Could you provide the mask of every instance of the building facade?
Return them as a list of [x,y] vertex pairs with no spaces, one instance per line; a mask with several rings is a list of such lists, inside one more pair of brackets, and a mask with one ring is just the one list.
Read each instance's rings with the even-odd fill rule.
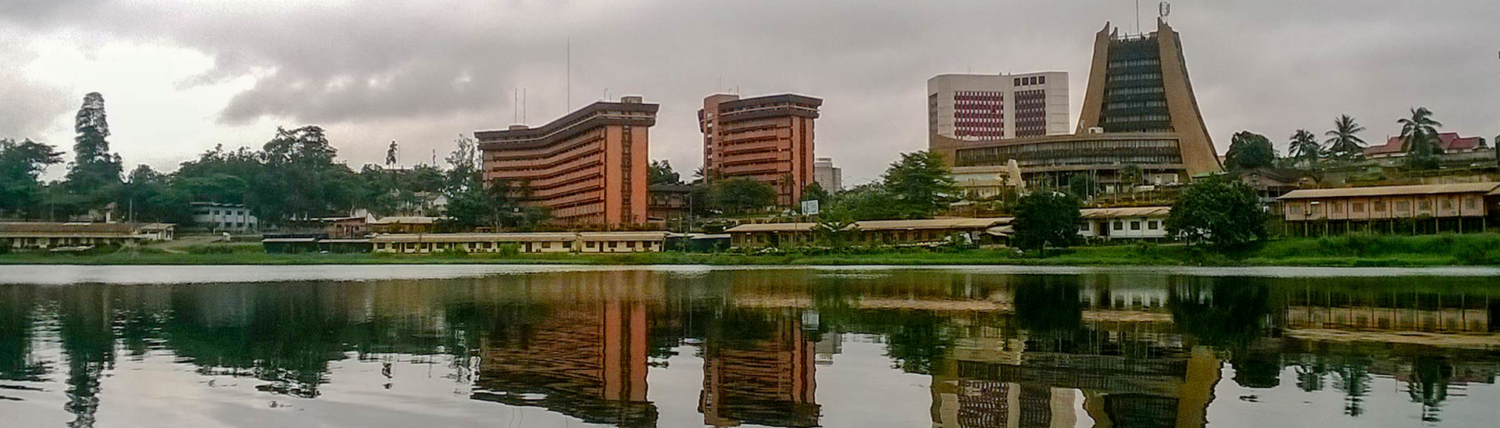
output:
[[258,219],[243,204],[228,204],[209,202],[192,202],[194,224],[198,227],[214,231],[244,232],[258,230]]
[[994,140],[970,140],[933,133],[928,147],[958,167],[1004,165],[1011,160],[1017,161],[1029,180],[1064,184],[1071,175],[1088,174],[1108,189],[1120,190],[1134,184],[1121,179],[1119,171],[1128,166],[1139,167],[1144,176],[1142,181],[1157,184],[1169,184],[1186,181],[1191,176],[1221,171],[1217,154],[1204,124],[1190,83],[1178,33],[1163,21],[1158,21],[1157,31],[1142,35],[1123,35],[1108,25],[1096,35],[1092,64],[1078,126],[1073,134],[1039,136]]
[[971,74],[942,74],[928,80],[927,101],[930,134],[965,140],[989,141],[1012,138],[1068,134],[1070,118],[1067,72],[1041,72],[1039,73],[987,75]]
[[654,125],[659,105],[643,103],[641,97],[627,96],[616,102],[595,102],[538,128],[516,125],[506,130],[476,132],[483,161],[483,176],[486,182],[501,181],[511,184],[528,204],[549,209],[554,223],[569,225],[601,225],[609,227],[647,222],[647,181],[649,137],[648,129]]
[[703,136],[704,177],[711,182],[718,179],[747,178],[769,184],[777,190],[779,206],[789,207],[799,203],[803,187],[814,181],[814,121],[819,115],[822,99],[792,94],[775,95],[741,99],[738,95],[716,94],[705,98],[703,109],[699,111],[700,130]]
[[835,166],[831,158],[821,157],[814,160],[814,180],[823,188],[831,192],[843,189],[842,182],[842,171],[840,167]]
[[1306,235],[1356,231],[1399,233],[1478,232],[1488,228],[1488,219],[1496,200],[1500,198],[1500,182],[1445,184],[1294,190],[1278,198],[1289,233]]

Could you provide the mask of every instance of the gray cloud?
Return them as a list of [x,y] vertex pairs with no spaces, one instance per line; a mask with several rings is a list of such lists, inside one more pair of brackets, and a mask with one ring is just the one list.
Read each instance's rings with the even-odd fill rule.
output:
[[[1027,2],[768,1],[729,3],[692,1],[608,2],[570,1],[315,3],[296,5],[230,7],[206,1],[177,7],[117,2],[25,2],[8,10],[0,22],[21,23],[38,34],[64,28],[103,40],[129,40],[186,47],[215,57],[214,69],[182,84],[190,86],[251,75],[260,77],[255,86],[235,96],[219,115],[224,124],[244,124],[269,116],[329,126],[345,155],[362,162],[379,159],[384,142],[398,138],[415,152],[446,151],[455,134],[506,126],[520,109],[511,103],[514,88],[527,88],[527,122],[542,123],[566,112],[564,41],[572,39],[572,108],[602,97],[633,93],[663,105],[651,153],[689,171],[699,163],[694,113],[707,93],[736,87],[747,95],[795,91],[827,99],[818,128],[819,154],[833,156],[855,180],[876,178],[897,152],[925,149],[924,80],[937,73],[1060,70],[1072,73],[1075,116],[1086,79],[1092,33],[1111,20],[1128,32],[1134,28],[1133,2]],[[1467,134],[1494,135],[1500,105],[1499,38],[1490,21],[1500,14],[1500,2],[1475,0],[1438,2],[1273,0],[1252,2],[1178,2],[1170,19],[1183,36],[1193,80],[1214,139],[1223,148],[1233,132],[1248,128],[1282,141],[1298,127],[1324,131],[1336,114],[1351,113],[1370,128],[1368,141],[1378,141],[1411,106],[1428,105],[1450,128]],[[14,77],[0,73],[0,88],[17,87]],[[28,99],[49,95],[20,93]],[[1142,21],[1152,23],[1154,9]]]

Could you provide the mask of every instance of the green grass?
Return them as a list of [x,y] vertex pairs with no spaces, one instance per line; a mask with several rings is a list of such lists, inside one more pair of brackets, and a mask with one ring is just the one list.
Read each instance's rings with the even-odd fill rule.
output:
[[0,255],[0,264],[135,265],[308,265],[331,264],[494,264],[669,265],[1017,265],[1040,266],[1261,266],[1411,267],[1471,265],[1500,266],[1500,234],[1409,236],[1358,235],[1282,240],[1227,254],[1192,249],[1179,245],[1136,244],[1082,247],[1049,251],[1046,256],[1017,256],[1006,250],[974,250],[947,252],[917,250],[856,254],[788,254],[766,255],[677,253],[597,254],[549,254],[405,255],[383,254],[265,254],[258,245],[238,243],[185,247],[183,252],[167,252],[150,247],[106,250],[85,254],[57,254],[29,252]]

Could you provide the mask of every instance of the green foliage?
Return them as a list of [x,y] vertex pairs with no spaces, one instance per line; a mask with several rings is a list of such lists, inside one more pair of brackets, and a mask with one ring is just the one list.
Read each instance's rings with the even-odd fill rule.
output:
[[1174,205],[1166,222],[1168,234],[1187,240],[1192,245],[1206,244],[1218,249],[1231,249],[1238,248],[1257,240],[1263,241],[1268,237],[1267,216],[1254,189],[1240,181],[1213,177],[1192,183],[1182,192]]
[[846,248],[848,244],[858,233],[858,228],[854,226],[855,221],[847,212],[837,211],[830,211],[819,216],[817,224],[813,226],[812,231],[820,245],[832,248],[837,250]]
[[1404,142],[1407,153],[1406,162],[1408,168],[1414,170],[1425,170],[1436,169],[1440,166],[1435,155],[1442,152],[1438,144],[1438,133],[1437,129],[1443,125],[1432,118],[1432,112],[1423,106],[1411,110],[1411,117],[1399,119],[1402,129],[1399,137]]
[[1262,135],[1246,131],[1241,131],[1234,134],[1231,139],[1231,144],[1226,154],[1225,167],[1231,170],[1259,168],[1273,166],[1277,155],[1274,147],[1269,139]]
[[675,184],[683,184],[679,174],[673,170],[668,160],[651,160],[648,170],[648,178],[647,180],[649,185]]
[[531,230],[549,218],[549,213],[542,208],[526,206],[523,202],[527,196],[526,186],[502,180],[495,180],[482,187],[469,187],[449,197],[447,218],[444,222],[443,228],[451,230],[471,230],[478,227],[488,227],[494,230],[511,229]]
[[64,188],[73,198],[75,203],[69,204],[70,210],[75,212],[99,208],[113,201],[121,185],[122,162],[118,154],[111,153],[107,138],[110,134],[107,122],[102,95],[98,93],[88,93],[75,119],[75,129],[74,160],[70,165],[63,183]]
[[901,218],[902,214],[898,209],[896,197],[882,185],[878,183],[870,183],[855,187],[840,193],[831,206],[824,210],[829,211],[838,211],[856,220],[880,220]]
[[776,204],[777,193],[775,188],[768,184],[748,178],[730,178],[717,181],[714,185],[712,195],[713,205],[729,214],[742,214],[757,211]]
[[1022,197],[1017,205],[1013,229],[1012,244],[1026,250],[1044,250],[1049,246],[1057,248],[1064,248],[1077,244],[1081,239],[1078,233],[1080,218],[1080,202],[1073,196],[1056,192],[1035,192]]
[[164,222],[186,225],[192,223],[192,199],[185,185],[174,185],[172,177],[160,173],[145,165],[139,165],[130,175],[121,189],[119,205],[129,217],[130,221]]
[[938,211],[947,209],[951,203],[956,201],[959,192],[949,169],[936,152],[918,151],[910,153],[902,153],[900,160],[892,163],[883,176],[883,187],[895,198],[895,208],[901,218],[929,218]]
[[1350,115],[1342,115],[1335,119],[1335,128],[1325,133],[1329,138],[1325,141],[1328,146],[1329,156],[1345,161],[1357,160],[1363,157],[1363,151],[1366,144],[1357,134],[1366,130],[1360,125]]
[[0,141],[0,215],[21,212],[28,215],[34,215],[44,193],[44,189],[39,177],[47,166],[62,162],[62,153],[55,151],[55,147],[27,140],[18,143],[13,140],[5,139]]
[[1092,175],[1084,174],[1075,174],[1070,177],[1068,183],[1068,192],[1075,197],[1081,200],[1087,200],[1095,196],[1098,192],[1099,184]]
[[1299,162],[1309,169],[1318,169],[1320,166],[1320,160],[1323,150],[1313,134],[1307,130],[1299,129],[1291,136],[1289,154],[1295,162]]
[[808,184],[802,189],[801,196],[801,201],[820,201],[820,208],[824,205],[829,204],[833,202],[833,195],[825,189],[819,183],[813,182]]

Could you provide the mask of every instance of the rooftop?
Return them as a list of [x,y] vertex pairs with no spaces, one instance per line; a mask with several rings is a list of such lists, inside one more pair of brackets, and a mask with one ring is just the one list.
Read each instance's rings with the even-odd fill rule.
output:
[[[1462,137],[1456,132],[1438,133],[1439,141],[1439,147],[1444,151],[1468,151],[1483,147],[1483,140],[1479,137]],[[1394,154],[1406,152],[1406,140],[1399,137],[1390,137],[1384,145],[1371,146],[1364,149],[1364,154],[1368,156]]]
[[1304,189],[1294,190],[1282,196],[1278,200],[1355,197],[1406,196],[1471,193],[1492,194],[1500,194],[1500,183],[1490,182],[1483,183],[1467,183],[1391,186],[1321,189]]
[[[853,226],[864,231],[930,230],[935,229],[984,229],[998,225],[1009,224],[1012,219],[1007,217],[998,218],[958,218],[903,220],[876,220],[855,222]],[[725,230],[730,233],[810,231],[817,223],[812,222],[745,224]]]

